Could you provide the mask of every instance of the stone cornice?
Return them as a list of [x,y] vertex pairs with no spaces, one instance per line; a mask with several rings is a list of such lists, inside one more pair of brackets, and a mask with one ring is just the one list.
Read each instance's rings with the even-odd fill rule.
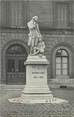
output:
[[[73,35],[74,33],[74,29],[73,28],[65,29],[59,29],[55,28],[57,29],[53,28],[41,28],[40,26],[40,30],[42,34],[45,33],[43,34],[56,35]],[[1,28],[0,31],[2,33],[26,33],[24,34],[29,33],[29,31],[27,27],[18,27],[20,28],[16,27],[8,27],[6,28]]]

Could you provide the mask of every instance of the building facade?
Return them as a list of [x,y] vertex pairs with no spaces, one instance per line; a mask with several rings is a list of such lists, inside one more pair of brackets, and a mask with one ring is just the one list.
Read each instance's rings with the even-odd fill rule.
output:
[[7,0],[0,0],[0,79],[1,83],[6,84],[17,84],[15,85],[22,84],[26,84],[26,70],[24,65],[24,61],[26,61],[29,51],[29,49],[27,45],[28,39],[28,35],[29,31],[28,30],[27,23],[33,16],[37,15],[39,18],[39,25],[42,36],[46,46],[45,53],[45,54],[47,58],[50,63],[48,67],[48,84],[50,84],[52,86],[59,86],[63,85],[70,86],[74,86],[74,11],[74,0],[44,0],[46,1],[42,0],[37,1],[33,0]]

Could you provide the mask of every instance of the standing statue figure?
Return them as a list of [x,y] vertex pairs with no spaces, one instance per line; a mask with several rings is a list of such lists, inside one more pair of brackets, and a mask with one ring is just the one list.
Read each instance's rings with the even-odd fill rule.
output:
[[35,16],[31,19],[32,20],[27,23],[29,30],[29,36],[28,45],[30,48],[30,55],[36,55],[40,53],[43,54],[44,53],[45,45],[43,41],[42,40],[42,35],[40,33],[38,23],[38,16]]

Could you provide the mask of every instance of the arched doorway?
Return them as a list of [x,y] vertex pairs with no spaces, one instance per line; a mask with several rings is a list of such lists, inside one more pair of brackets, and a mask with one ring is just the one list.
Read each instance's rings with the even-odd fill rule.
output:
[[25,84],[26,82],[26,70],[24,65],[24,61],[25,61],[27,57],[27,53],[25,49],[22,45],[18,44],[14,44],[9,47],[8,48],[6,52],[6,83],[9,84]]

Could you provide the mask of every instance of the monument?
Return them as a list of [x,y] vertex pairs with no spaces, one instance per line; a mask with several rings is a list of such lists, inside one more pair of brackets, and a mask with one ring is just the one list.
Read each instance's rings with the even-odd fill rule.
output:
[[52,93],[49,88],[47,82],[47,68],[49,63],[44,54],[45,44],[43,40],[42,36],[39,29],[38,20],[38,16],[34,16],[31,21],[30,20],[27,24],[29,29],[29,35],[28,35],[29,37],[28,44],[30,51],[26,61],[24,64],[25,66],[26,64],[26,84],[24,90],[22,92],[21,96],[17,98],[15,98],[9,99],[10,102],[23,103],[59,103],[66,102],[68,101],[57,98],[53,97]]

